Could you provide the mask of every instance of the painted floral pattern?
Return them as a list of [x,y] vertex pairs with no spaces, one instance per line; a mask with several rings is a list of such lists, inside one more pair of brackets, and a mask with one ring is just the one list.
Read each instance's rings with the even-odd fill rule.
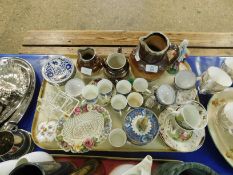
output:
[[104,119],[104,128],[100,137],[96,138],[95,137],[91,138],[86,138],[80,143],[69,142],[69,143],[65,141],[64,140],[62,133],[64,124],[65,123],[67,119],[66,118],[62,118],[59,120],[56,132],[57,136],[56,135],[56,140],[58,144],[64,151],[68,152],[70,151],[74,153],[82,153],[87,152],[91,150],[100,143],[107,139],[112,127],[112,122],[109,113],[105,108],[98,105],[90,104],[84,104],[81,106],[79,106],[74,109],[73,115],[70,116],[73,117],[78,117],[82,114],[90,111],[94,111],[100,113]]

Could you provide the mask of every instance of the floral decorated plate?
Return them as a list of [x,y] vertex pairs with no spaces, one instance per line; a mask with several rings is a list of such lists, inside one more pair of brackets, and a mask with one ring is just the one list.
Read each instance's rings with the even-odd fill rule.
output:
[[159,125],[157,117],[152,111],[146,108],[137,108],[135,109],[134,109],[127,114],[124,121],[123,128],[126,133],[128,140],[132,143],[136,145],[144,145],[154,140],[157,136],[159,132]]
[[51,56],[47,62],[43,65],[42,70],[42,74],[45,80],[52,84],[60,84],[65,82],[71,78],[74,75],[75,71],[75,67],[71,60],[69,58],[62,56]]
[[175,150],[182,152],[191,152],[196,150],[200,148],[204,142],[205,138],[205,129],[198,130],[194,130],[191,135],[186,135],[181,133],[179,136],[178,134],[176,139],[175,135],[178,133],[174,133],[173,127],[172,125],[171,118],[169,117],[174,117],[173,115],[169,115],[173,112],[174,109],[168,108],[166,109],[160,113],[159,119],[160,127],[160,133],[161,137],[168,146]]
[[73,114],[68,118],[62,117],[59,121],[57,126],[56,135],[57,133],[56,140],[60,148],[67,152],[70,151],[73,153],[82,153],[87,152],[91,150],[96,146],[106,140],[111,130],[112,126],[112,121],[110,117],[109,113],[105,108],[98,105],[90,104],[83,104],[82,106],[76,107]]

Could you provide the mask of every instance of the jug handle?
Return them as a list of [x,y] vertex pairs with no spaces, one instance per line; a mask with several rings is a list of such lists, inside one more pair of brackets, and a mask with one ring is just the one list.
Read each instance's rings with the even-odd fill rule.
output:
[[117,52],[118,53],[122,53],[122,47],[118,47]]
[[[169,62],[170,66],[172,64],[179,58],[180,52],[179,46],[176,44],[171,44],[166,54],[167,54],[167,55]],[[170,59],[168,54],[174,52],[174,50],[176,54],[171,58]]]

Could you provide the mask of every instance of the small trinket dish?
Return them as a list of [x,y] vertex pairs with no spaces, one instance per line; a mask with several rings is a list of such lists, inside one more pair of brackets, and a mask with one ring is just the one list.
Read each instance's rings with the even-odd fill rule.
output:
[[123,128],[126,133],[128,139],[132,144],[139,145],[143,145],[147,144],[151,142],[157,137],[159,130],[159,125],[158,120],[155,114],[150,110],[146,108],[136,108],[128,113],[125,118],[124,125],[123,123]]
[[42,75],[46,81],[47,81],[52,84],[56,85],[60,85],[64,83],[70,79],[75,75],[76,70],[74,65],[70,59],[66,57],[62,56],[53,56],[48,58],[50,59],[43,65],[42,70]]

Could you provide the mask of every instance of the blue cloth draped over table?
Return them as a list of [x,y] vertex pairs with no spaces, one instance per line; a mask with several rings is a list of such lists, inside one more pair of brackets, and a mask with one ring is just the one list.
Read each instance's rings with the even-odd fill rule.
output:
[[[221,155],[217,149],[209,134],[207,127],[206,129],[206,139],[204,145],[198,150],[194,152],[188,153],[166,152],[141,153],[137,152],[135,153],[131,152],[127,153],[111,152],[90,152],[85,154],[88,155],[106,156],[125,157],[144,157],[149,153],[153,158],[157,159],[161,158],[162,159],[176,159],[189,162],[197,162],[202,163],[210,167],[219,173],[225,175],[229,174],[233,174],[233,169],[225,160]],[[19,127],[24,129],[30,131],[33,119],[34,114],[36,107],[37,99],[43,78],[41,74],[41,61],[47,59],[47,55],[18,55],[0,54],[0,57],[9,56],[24,58],[31,63],[35,70],[36,76],[36,89],[31,103],[25,115],[19,123]],[[190,56],[187,60],[191,67],[198,77],[210,66],[215,66],[220,67],[225,57],[196,57]],[[209,100],[211,96],[207,95],[199,95],[200,100],[202,104],[206,107]],[[52,154],[65,153],[57,151],[46,151]],[[36,150],[43,150],[37,147],[36,146]]]

